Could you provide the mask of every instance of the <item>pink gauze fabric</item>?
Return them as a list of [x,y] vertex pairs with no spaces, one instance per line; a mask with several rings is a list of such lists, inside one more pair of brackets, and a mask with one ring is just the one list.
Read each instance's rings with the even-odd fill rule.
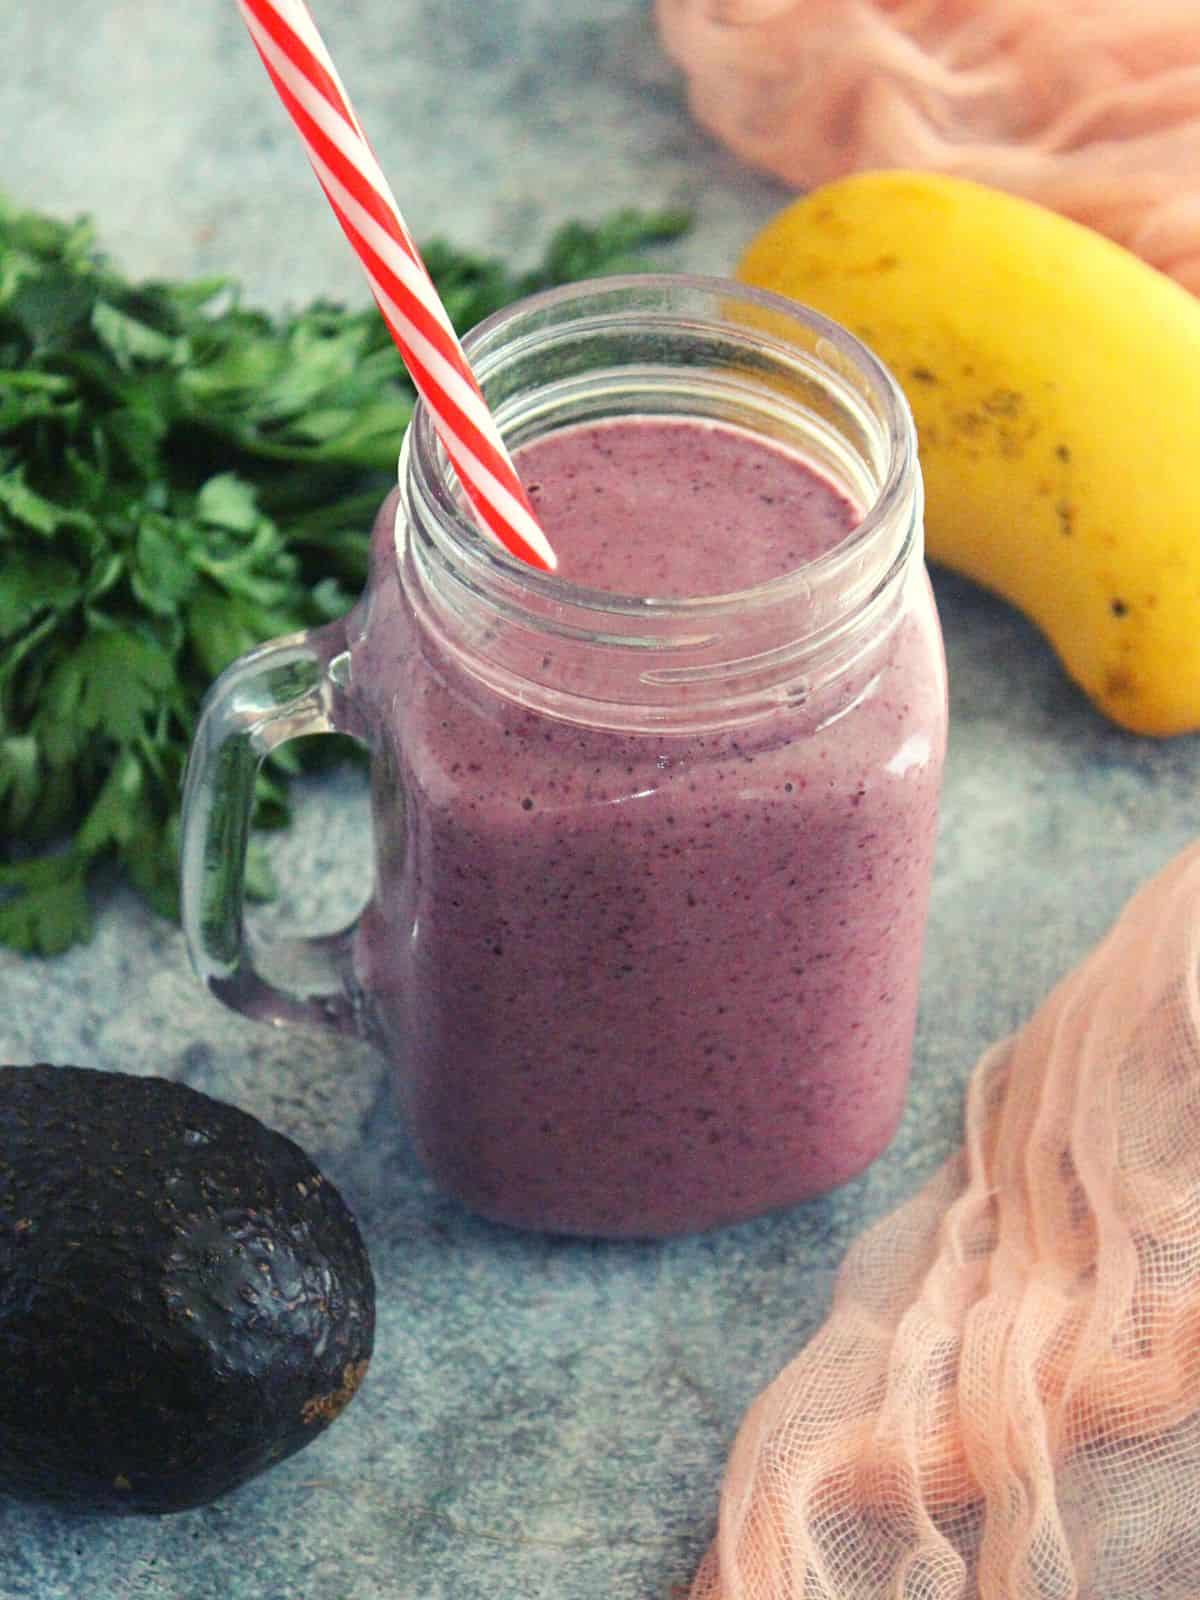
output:
[[856,170],[903,167],[944,171],[1022,194],[1101,231],[1200,293],[1200,0],[655,0],[663,45],[687,74],[692,109],[700,122],[746,160],[805,190]]
[[864,1234],[846,1254],[826,1324],[750,1407],[727,1463],[716,1538],[693,1585],[692,1600],[1194,1600],[1200,1593],[1200,844],[1194,844],[1133,897],[1104,941],[1052,992],[1021,1031],[983,1054],[968,1088],[964,1147],[916,1196]]

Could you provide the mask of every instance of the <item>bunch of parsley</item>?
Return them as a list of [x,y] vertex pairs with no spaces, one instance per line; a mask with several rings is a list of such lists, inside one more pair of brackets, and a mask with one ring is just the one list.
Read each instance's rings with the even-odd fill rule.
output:
[[[229,281],[131,284],[96,253],[92,227],[12,210],[0,201],[0,941],[27,952],[59,952],[90,933],[89,881],[98,868],[116,866],[158,910],[175,914],[181,779],[203,692],[226,664],[259,641],[329,619],[348,609],[365,576],[367,528],[391,474],[415,396],[379,316],[320,302],[279,319],[242,307]],[[554,238],[540,267],[523,275],[434,241],[426,263],[459,330],[534,289],[637,264],[639,250],[685,231],[686,217],[623,212],[594,228],[572,223]],[[293,760],[276,762],[260,778],[256,817],[259,826],[284,824]],[[259,860],[256,886],[268,891]]]

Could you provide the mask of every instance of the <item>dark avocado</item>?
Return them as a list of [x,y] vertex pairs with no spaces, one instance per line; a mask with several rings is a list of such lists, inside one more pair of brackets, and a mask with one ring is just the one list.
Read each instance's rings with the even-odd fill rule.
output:
[[343,1199],[297,1146],[240,1110],[163,1079],[40,1064],[0,1068],[0,1493],[91,1511],[165,1513],[201,1506],[309,1443],[346,1407],[364,1375],[374,1344],[374,1282],[363,1240]]

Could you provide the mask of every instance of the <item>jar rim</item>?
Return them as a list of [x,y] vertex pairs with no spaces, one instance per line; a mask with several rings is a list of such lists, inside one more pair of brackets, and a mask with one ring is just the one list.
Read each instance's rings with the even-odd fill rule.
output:
[[[692,618],[716,622],[721,616],[756,604],[775,605],[834,584],[857,563],[901,507],[916,467],[916,433],[909,406],[895,378],[869,347],[842,325],[789,297],[712,274],[641,273],[606,276],[542,290],[494,313],[473,327],[461,343],[481,386],[513,349],[513,334],[522,322],[543,322],[542,338],[552,337],[554,325],[545,320],[558,309],[591,302],[598,313],[615,322],[643,321],[654,313],[676,325],[681,313],[669,305],[670,298],[710,299],[714,306],[742,305],[777,325],[782,318],[822,343],[832,371],[844,379],[853,372],[858,393],[871,404],[883,432],[887,465],[874,497],[852,529],[830,549],[760,583],[718,593],[668,597],[600,589],[531,566],[481,534],[455,489],[456,475],[437,436],[429,406],[418,398],[399,460],[399,478],[420,503],[424,527],[470,583],[486,588],[497,582],[579,610],[642,620]],[[748,321],[735,331],[760,350],[785,357],[799,347],[761,325]],[[688,319],[694,327],[729,325],[693,310]]]

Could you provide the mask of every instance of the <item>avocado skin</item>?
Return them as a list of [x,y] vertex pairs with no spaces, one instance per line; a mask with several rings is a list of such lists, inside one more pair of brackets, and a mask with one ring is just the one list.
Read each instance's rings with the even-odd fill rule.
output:
[[362,1379],[374,1345],[374,1282],[364,1242],[342,1198],[298,1146],[246,1113],[172,1081],[39,1063],[0,1070],[0,1492],[84,1511],[167,1514],[203,1505],[304,1446],[338,1416]]

